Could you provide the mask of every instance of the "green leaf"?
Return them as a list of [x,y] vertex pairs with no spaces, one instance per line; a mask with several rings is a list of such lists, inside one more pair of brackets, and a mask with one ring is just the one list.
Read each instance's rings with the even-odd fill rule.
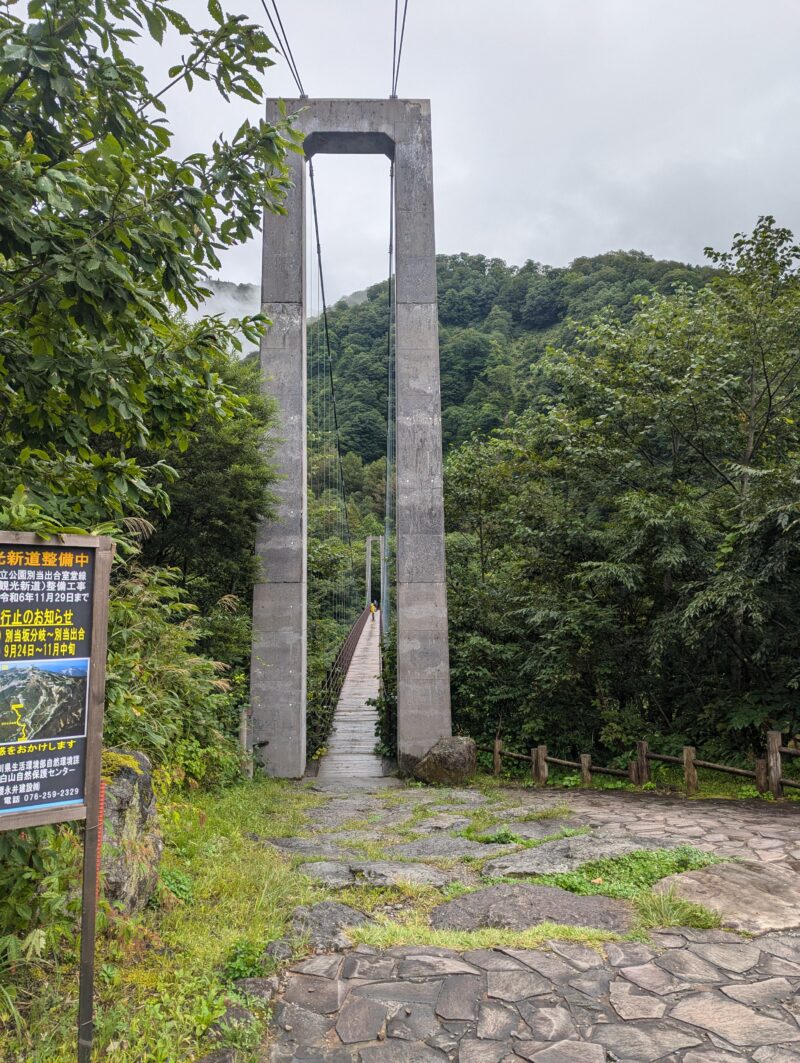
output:
[[165,20],[162,14],[155,8],[145,3],[140,9],[145,18],[150,35],[154,39],[160,44],[163,42],[164,31],[165,27]]

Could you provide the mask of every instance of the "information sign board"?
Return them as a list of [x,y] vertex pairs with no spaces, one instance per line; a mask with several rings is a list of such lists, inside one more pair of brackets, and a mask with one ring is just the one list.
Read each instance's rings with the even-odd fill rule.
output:
[[0,815],[37,809],[82,805],[85,800],[85,774],[94,579],[94,549],[42,549],[34,546],[0,547]]
[[65,537],[63,541],[43,543],[34,536],[0,532],[0,828],[86,817],[88,761],[99,771],[99,742],[102,731],[105,643],[105,620],[97,631],[96,612],[107,615],[107,589],[112,545],[108,541],[90,537]]
[[78,1063],[90,1063],[93,1039],[93,993],[101,780],[101,750],[107,641],[108,597],[113,545],[109,538],[64,535],[48,542],[33,534],[0,531],[0,831],[74,820],[85,820],[81,930],[81,957],[78,1026]]

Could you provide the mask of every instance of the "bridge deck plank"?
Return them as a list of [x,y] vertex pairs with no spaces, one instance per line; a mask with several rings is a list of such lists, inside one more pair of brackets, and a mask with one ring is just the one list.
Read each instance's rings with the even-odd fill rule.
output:
[[365,626],[353,656],[335,712],[333,728],[327,744],[327,751],[321,761],[317,779],[324,782],[343,780],[347,778],[382,778],[382,759],[375,753],[377,710],[368,702],[377,698],[379,690],[380,652],[380,613]]

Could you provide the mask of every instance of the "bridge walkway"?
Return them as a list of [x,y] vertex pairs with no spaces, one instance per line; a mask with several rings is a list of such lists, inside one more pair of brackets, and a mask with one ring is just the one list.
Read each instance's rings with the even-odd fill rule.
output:
[[380,669],[380,613],[376,612],[374,619],[367,620],[355,651],[343,685],[335,713],[332,732],[327,743],[327,752],[321,760],[317,781],[323,783],[337,783],[355,779],[377,779],[383,777],[382,758],[375,753],[376,737],[377,709],[368,703],[378,697]]

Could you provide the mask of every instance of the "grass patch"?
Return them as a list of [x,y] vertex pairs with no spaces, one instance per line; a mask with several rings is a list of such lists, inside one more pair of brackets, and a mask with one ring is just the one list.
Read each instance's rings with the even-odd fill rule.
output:
[[610,940],[619,940],[619,936],[607,931],[545,923],[525,931],[516,931],[488,928],[472,931],[433,930],[419,913],[413,912],[405,919],[395,922],[379,915],[374,926],[366,926],[352,929],[349,933],[355,942],[378,948],[386,948],[398,945],[415,945],[463,950],[498,947],[531,948],[541,947],[551,940],[560,940],[597,945]]
[[[526,845],[531,841],[518,836],[506,825],[509,820],[520,823],[527,822],[538,822],[563,818],[571,814],[571,809],[563,802],[551,808],[519,814],[503,818],[501,809],[491,809],[483,808],[475,811],[470,815],[471,825],[456,833],[468,839],[483,842],[510,843]],[[570,836],[565,832],[549,836],[541,841],[552,840],[557,837]],[[539,843],[534,839],[534,844]]]
[[621,857],[591,862],[573,872],[538,876],[535,880],[537,884],[558,886],[580,895],[602,895],[631,901],[636,909],[637,914],[636,931],[675,926],[689,926],[702,929],[716,928],[721,924],[719,915],[703,906],[680,899],[673,890],[663,893],[652,892],[652,886],[669,875],[703,868],[721,862],[719,858],[686,845],[673,849],[649,850],[637,851]]
[[527,839],[519,836],[507,828],[501,828],[492,833],[473,836],[476,841],[488,844],[515,844],[522,849],[528,849],[537,847],[545,843],[570,837],[582,835],[589,833],[589,828],[567,828],[542,837],[537,839]]
[[442,893],[433,887],[416,885],[411,883],[401,883],[391,886],[383,887],[357,883],[337,891],[336,900],[368,913],[373,913],[386,906],[399,904],[406,907],[413,906],[416,910],[427,912],[442,902]]
[[491,833],[493,829],[502,827],[502,819],[496,812],[482,808],[467,814],[470,822],[468,826],[457,832],[457,835],[472,840],[477,840],[482,836]]
[[[720,926],[720,915],[702,906],[679,898],[673,889],[662,894],[653,892],[651,887],[668,875],[703,868],[722,861],[718,858],[685,845],[671,850],[638,851],[621,857],[591,862],[572,872],[534,876],[525,880],[537,885],[555,886],[580,895],[603,895],[631,902],[636,912],[636,920],[630,936],[642,940],[649,929],[687,926],[703,929],[711,929]],[[521,879],[492,878],[486,884],[517,884]]]
[[585,895],[599,894],[622,899],[633,899],[643,890],[648,890],[657,882],[672,874],[699,869],[721,862],[719,858],[688,846],[681,846],[673,849],[641,850],[620,857],[593,861],[572,872],[537,876],[536,884],[559,886],[574,893]]
[[539,811],[532,811],[515,817],[516,822],[536,822],[554,819],[565,818],[572,814],[571,808],[565,803],[560,803],[550,808]]
[[492,832],[479,834],[463,832],[465,837],[469,837],[478,842],[486,844],[511,844],[524,845],[524,839],[514,833],[508,827],[500,827]]
[[348,840],[346,842],[346,847],[360,854],[364,859],[374,861],[383,861],[388,859],[383,843],[373,840]]
[[[355,818],[345,821],[338,827],[332,828],[331,832],[336,833],[366,830],[373,826],[373,817],[367,818]],[[374,817],[374,821],[378,821],[378,817]]]
[[392,792],[388,792],[378,797],[378,799],[384,808],[395,808],[408,803],[408,798],[404,790],[399,789]]
[[423,822],[439,814],[427,804],[417,804],[408,819],[400,825],[386,825],[384,829],[391,832],[399,839],[410,841],[423,837],[424,833],[416,830]]
[[409,842],[421,839],[426,836],[424,833],[409,827],[403,826],[393,828],[393,838],[387,843],[391,846],[404,842]]
[[634,900],[638,915],[638,925],[643,929],[665,928],[672,926],[685,926],[703,929],[714,929],[721,925],[720,915],[701,905],[678,898],[673,889],[663,893],[643,891]]
[[[324,899],[326,891],[303,876],[282,853],[246,835],[285,836],[299,833],[311,809],[325,802],[319,795],[272,779],[261,779],[214,794],[195,794],[161,807],[166,846],[163,864],[161,904],[130,920],[111,915],[101,921],[97,960],[97,1057],[112,1063],[181,1063],[203,1055],[203,1033],[222,1015],[231,980],[224,971],[258,970],[265,945],[281,936],[294,907]],[[0,1059],[12,1063],[73,1063],[77,998],[77,967],[74,949],[65,949],[61,955],[17,971],[16,1000],[23,1021],[18,1031],[12,1025],[0,1030]],[[232,1029],[226,1039],[241,1048],[240,1063],[254,1061],[266,1026],[266,1012],[260,1012],[258,1022],[252,1030]],[[192,890],[172,888],[190,882]]]

